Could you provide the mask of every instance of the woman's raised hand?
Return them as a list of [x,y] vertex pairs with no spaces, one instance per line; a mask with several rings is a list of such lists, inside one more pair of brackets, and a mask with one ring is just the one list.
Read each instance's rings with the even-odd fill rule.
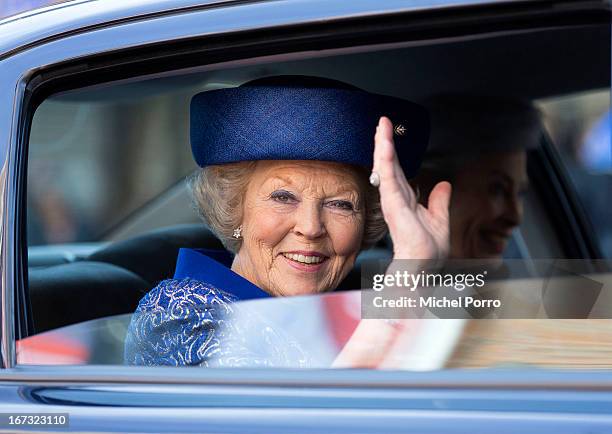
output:
[[394,259],[443,259],[448,255],[449,247],[449,208],[451,193],[451,185],[447,182],[440,182],[432,190],[429,196],[427,208],[419,203],[413,190],[406,178],[397,156],[393,139],[393,125],[387,117],[381,117],[375,135],[375,146],[373,160],[373,171],[378,174],[382,211],[390,232],[394,247]]
[[[451,193],[451,185],[447,182],[440,182],[434,187],[429,196],[427,208],[418,203],[415,193],[406,178],[397,156],[393,139],[393,125],[387,117],[381,117],[376,131],[373,170],[378,176],[382,211],[390,232],[394,247],[394,259],[415,259],[419,260],[442,259],[448,255],[449,245],[449,208]],[[401,344],[399,337],[408,330],[412,320],[398,320],[401,330],[380,319],[362,319],[351,337],[333,363],[334,367],[370,368],[385,367],[397,368],[401,358],[395,357],[394,348]]]

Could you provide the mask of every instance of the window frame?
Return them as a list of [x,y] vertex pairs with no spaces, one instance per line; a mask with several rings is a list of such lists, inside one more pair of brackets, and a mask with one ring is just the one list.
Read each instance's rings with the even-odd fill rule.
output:
[[[530,172],[537,175],[537,179],[533,184],[538,187],[537,193],[546,209],[549,215],[556,215],[556,219],[549,219],[552,225],[566,256],[573,259],[599,259],[603,258],[596,235],[574,188],[557,150],[545,132],[540,146],[536,151],[539,158],[530,161],[531,168]],[[550,200],[551,196],[564,199],[561,201]],[[550,195],[550,191],[554,191],[555,195]]]
[[[398,42],[486,33],[503,29],[513,32],[523,29],[601,22],[610,22],[605,8],[585,9],[581,15],[571,8],[559,10],[539,9],[543,3],[524,5],[501,4],[423,11],[405,11],[361,17],[335,17],[332,23],[323,15],[306,23],[292,18],[291,9],[280,12],[272,2],[194,11],[189,13],[149,18],[69,35],[26,50],[4,60],[15,86],[11,137],[7,153],[3,204],[2,262],[2,367],[0,379],[10,378],[16,371],[22,374],[32,368],[15,368],[15,336],[27,335],[29,305],[27,297],[27,246],[25,231],[27,160],[27,139],[35,107],[47,96],[58,91],[138,76],[151,76],[151,70],[161,73],[201,66],[204,56],[208,65],[264,56],[283,55],[316,49],[325,41],[327,48],[338,50],[363,46],[372,47]],[[219,28],[217,13],[233,19]],[[206,36],[203,30],[207,23],[216,30]],[[533,22],[534,9],[543,21]],[[295,2],[295,12],[303,9],[301,2]],[[139,375],[131,367],[131,381]],[[262,19],[269,11],[274,19]],[[456,26],[449,25],[448,20],[456,20]],[[80,368],[74,368],[77,376]],[[95,46],[94,50],[83,47]]]

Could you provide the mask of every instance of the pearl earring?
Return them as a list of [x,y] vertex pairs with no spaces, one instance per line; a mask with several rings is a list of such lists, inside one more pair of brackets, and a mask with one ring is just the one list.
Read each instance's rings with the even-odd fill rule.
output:
[[239,228],[234,229],[233,234],[233,238],[237,239],[241,239],[242,237],[242,226],[237,227]]

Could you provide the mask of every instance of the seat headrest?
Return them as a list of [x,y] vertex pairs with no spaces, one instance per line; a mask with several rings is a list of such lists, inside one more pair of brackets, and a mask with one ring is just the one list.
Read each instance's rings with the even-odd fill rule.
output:
[[131,272],[111,264],[85,261],[71,263],[42,268],[34,268],[29,270],[29,294],[32,307],[36,333],[97,318],[133,312],[136,308],[140,299],[150,288],[148,282]]

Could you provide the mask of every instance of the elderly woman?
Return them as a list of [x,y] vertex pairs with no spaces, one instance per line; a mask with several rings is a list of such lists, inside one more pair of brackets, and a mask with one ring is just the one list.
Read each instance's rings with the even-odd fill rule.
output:
[[426,103],[432,118],[432,132],[427,154],[419,175],[412,181],[420,191],[426,193],[442,179],[453,183],[453,196],[450,208],[450,248],[449,255],[451,259],[484,259],[496,261],[500,260],[514,229],[521,224],[523,215],[523,197],[528,187],[526,151],[538,147],[542,132],[540,114],[534,106],[524,101],[499,97],[462,94],[447,94],[430,98]]
[[207,366],[278,365],[292,357],[300,362],[304,358],[278,330],[269,330],[264,321],[251,327],[265,335],[260,341],[272,344],[275,357],[259,353],[242,340],[242,333],[223,318],[232,311],[232,302],[263,297],[303,295],[333,291],[350,271],[360,251],[373,245],[389,230],[394,246],[394,258],[423,259],[445,257],[448,247],[448,208],[451,186],[444,181],[433,188],[427,208],[418,204],[405,175],[414,176],[428,141],[428,115],[421,106],[398,99],[369,93],[337,81],[299,76],[284,76],[256,80],[235,88],[205,92],[194,96],[191,106],[191,141],[194,158],[202,168],[193,185],[195,199],[205,221],[234,256],[228,260],[217,253],[182,249],[174,278],[160,283],[142,299],[131,323],[126,341],[126,361],[131,364],[198,365]]

